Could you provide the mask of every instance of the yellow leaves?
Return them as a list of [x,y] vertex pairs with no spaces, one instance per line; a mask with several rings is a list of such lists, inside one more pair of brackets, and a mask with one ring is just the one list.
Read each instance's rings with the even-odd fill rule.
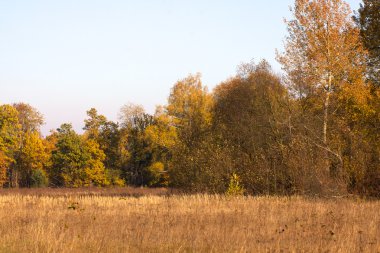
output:
[[161,162],[154,162],[150,167],[149,165],[149,170],[152,171],[156,172],[157,173],[162,173],[164,170],[164,164]]
[[18,126],[16,127],[20,128],[17,116],[18,116],[18,112],[17,111],[13,106],[5,104],[0,106],[0,127],[8,126],[13,125]]
[[84,169],[85,173],[85,174],[84,178],[86,183],[83,185],[88,186],[92,185],[99,186],[106,186],[110,185],[110,183],[106,176],[105,171],[104,165],[100,162],[96,162],[88,165],[91,167],[87,167]]
[[85,141],[86,151],[90,155],[90,159],[86,161],[86,166],[84,170],[85,172],[84,180],[89,182],[86,184],[93,184],[99,186],[106,186],[110,184],[106,176],[105,166],[104,166],[103,162],[106,157],[104,153],[100,148],[99,144],[94,140],[90,139],[89,139]]
[[165,172],[165,165],[161,162],[153,162],[148,168],[148,169],[150,176],[150,180],[149,184],[150,186],[154,186],[167,187],[169,183],[169,178],[167,172],[166,170]]
[[7,158],[1,150],[0,151],[0,187],[2,187],[7,180],[7,175],[6,171],[8,164]]
[[38,132],[28,132],[24,135],[23,146],[21,150],[21,163],[22,161],[24,167],[32,170],[37,169],[42,169],[49,159],[49,155],[46,151],[44,144]]
[[98,160],[102,162],[105,158],[105,156],[104,152],[100,149],[100,145],[94,140],[90,139],[86,139],[88,140],[85,140],[85,145],[87,150],[91,156],[92,159]]
[[195,75],[190,75],[186,78],[177,82],[172,89],[169,99],[167,109],[168,113],[172,118],[174,125],[183,132],[189,131],[192,132],[201,132],[209,127],[212,122],[212,113],[213,99],[201,82],[201,76],[199,73]]
[[145,137],[152,143],[158,146],[163,147],[170,149],[173,148],[177,141],[177,133],[174,127],[166,125],[150,125],[152,126],[148,126],[145,130]]
[[18,140],[20,134],[21,126],[18,121],[18,113],[16,109],[10,105],[1,105],[0,108],[0,149],[7,154],[11,153],[17,148],[17,144]]

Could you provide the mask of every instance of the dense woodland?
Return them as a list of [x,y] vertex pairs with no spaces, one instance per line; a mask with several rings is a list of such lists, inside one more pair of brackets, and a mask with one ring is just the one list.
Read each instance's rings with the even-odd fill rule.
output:
[[159,106],[153,116],[149,114],[139,105],[127,104],[121,108],[119,122],[110,121],[93,108],[89,109],[84,124],[84,134],[77,134],[70,124],[65,123],[45,137],[40,134],[40,127],[45,122],[40,112],[29,104],[21,103],[0,105],[0,184],[4,187],[43,187],[124,186],[173,187],[189,192],[264,194],[356,194],[380,196],[380,0],[365,0],[359,10],[354,13],[343,0],[296,0],[292,9],[293,19],[285,21],[288,29],[284,50],[277,53],[277,58],[283,68],[283,74],[276,74],[265,60],[256,64],[252,62],[240,65],[236,75],[223,82],[210,92],[202,82],[200,74],[190,75],[174,84],[169,96],[167,105]]

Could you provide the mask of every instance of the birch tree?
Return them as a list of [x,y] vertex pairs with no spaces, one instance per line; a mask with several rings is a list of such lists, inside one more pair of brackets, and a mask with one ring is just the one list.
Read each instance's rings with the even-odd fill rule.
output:
[[278,55],[278,59],[287,75],[287,79],[295,97],[299,100],[310,97],[314,98],[313,105],[320,113],[317,118],[320,122],[317,127],[318,131],[313,142],[325,152],[326,173],[330,168],[329,156],[333,156],[343,163],[339,150],[333,148],[329,140],[333,138],[332,131],[334,127],[338,127],[332,122],[332,118],[337,112],[345,110],[344,118],[354,119],[356,114],[361,109],[361,105],[365,105],[369,94],[364,82],[365,62],[365,51],[361,44],[358,30],[352,18],[352,13],[348,4],[341,0],[295,0],[295,6],[291,10],[293,14],[293,19],[286,22],[289,33],[285,40],[285,51]]

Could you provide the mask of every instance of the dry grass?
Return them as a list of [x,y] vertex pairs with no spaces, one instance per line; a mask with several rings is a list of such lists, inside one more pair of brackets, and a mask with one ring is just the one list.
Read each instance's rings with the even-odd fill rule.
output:
[[70,193],[52,194],[46,189],[46,197],[40,192],[29,195],[25,192],[1,192],[0,201],[0,252],[219,252],[380,252],[380,202],[342,199],[338,200],[307,199],[299,197],[286,198],[272,197],[249,197],[229,198],[220,196],[200,195],[186,196],[161,194],[162,192],[154,192],[149,196],[132,195],[128,197],[115,195],[103,196],[104,192],[89,194],[74,194],[76,190]]
[[135,197],[144,196],[168,196],[176,193],[176,191],[171,189],[165,188],[144,188],[122,187],[105,188],[93,187],[88,187],[86,188],[17,188],[0,188],[0,196],[9,195],[21,195],[42,196],[55,197],[62,196],[66,197],[73,196],[79,197],[88,196],[118,196],[124,197],[131,196]]

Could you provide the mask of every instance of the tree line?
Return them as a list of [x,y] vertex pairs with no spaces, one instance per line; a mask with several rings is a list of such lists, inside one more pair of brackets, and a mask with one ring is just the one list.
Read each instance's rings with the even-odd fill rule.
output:
[[166,105],[158,107],[153,115],[146,112],[142,106],[130,104],[121,107],[119,122],[114,122],[99,114],[95,108],[90,109],[84,122],[84,134],[77,134],[69,123],[64,124],[44,138],[39,132],[44,118],[35,108],[25,103],[5,104],[0,106],[0,184],[4,187],[38,187],[42,186],[67,187],[127,185],[157,187],[174,187],[190,192],[235,192],[253,194],[331,194],[351,193],[380,196],[380,0],[365,0],[354,16],[349,5],[341,0],[296,0],[292,12],[292,20],[285,21],[288,29],[284,51],[277,53],[277,59],[282,65],[284,75],[276,74],[266,60],[257,63],[251,62],[239,66],[236,75],[219,84],[211,93],[202,82],[200,74],[190,75],[173,85]]

